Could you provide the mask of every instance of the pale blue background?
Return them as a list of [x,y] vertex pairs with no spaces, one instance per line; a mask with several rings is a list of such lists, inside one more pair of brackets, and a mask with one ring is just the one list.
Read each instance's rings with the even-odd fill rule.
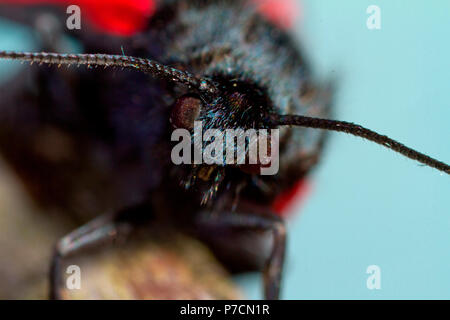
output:
[[[290,299],[450,299],[450,181],[449,177],[361,139],[333,133],[321,166],[312,176],[313,191],[289,222],[289,244],[282,298]],[[403,0],[365,1],[303,0],[303,21],[299,21],[296,28],[301,37],[301,42],[313,65],[316,74],[322,79],[332,76],[339,78],[336,102],[336,118],[354,122],[388,135],[410,146],[450,163],[450,2],[446,0]],[[0,49],[33,49],[25,32],[0,24]],[[382,30],[367,30],[366,25],[366,8],[373,3],[381,7]],[[247,295],[253,298],[260,298],[259,274],[238,277]],[[368,290],[366,286],[366,268],[373,264],[381,267],[381,290]]]
[[[332,136],[322,164],[312,177],[314,191],[289,223],[289,243],[286,273],[282,297],[289,299],[450,299],[450,181],[449,177],[361,139],[337,133]],[[362,124],[449,163],[450,153],[450,2],[445,0],[406,0],[364,1],[303,0],[303,22],[296,27],[302,35],[302,43],[320,77],[338,75],[337,118]],[[365,269],[373,263],[381,267],[381,290],[367,290]],[[373,3],[381,8],[381,30],[368,30],[366,9]],[[260,297],[260,284],[253,278],[245,280],[248,293],[253,297]]]

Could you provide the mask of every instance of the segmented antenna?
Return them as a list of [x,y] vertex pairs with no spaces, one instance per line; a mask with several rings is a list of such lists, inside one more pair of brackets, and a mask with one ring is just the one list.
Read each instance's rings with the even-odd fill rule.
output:
[[348,122],[316,118],[294,115],[273,115],[272,119],[273,125],[290,125],[334,131],[342,132],[354,135],[374,142],[401,154],[408,158],[415,160],[421,163],[446,173],[450,175],[450,166],[442,162],[432,158],[424,154],[410,148],[384,135],[381,135],[373,131],[356,124]]
[[0,51],[0,59],[6,59],[22,61],[27,61],[31,63],[43,63],[61,65],[80,65],[114,67],[119,67],[141,71],[154,77],[161,78],[171,81],[184,84],[203,92],[207,92],[211,94],[216,92],[217,88],[210,80],[203,78],[199,78],[187,72],[163,65],[153,60],[120,55],[92,54],[68,54],[48,53],[44,52],[38,53],[7,51]]

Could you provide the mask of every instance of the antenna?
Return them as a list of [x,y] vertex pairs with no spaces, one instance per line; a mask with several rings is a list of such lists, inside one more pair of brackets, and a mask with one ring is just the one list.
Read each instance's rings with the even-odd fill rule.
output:
[[157,78],[161,78],[178,83],[181,83],[194,88],[202,92],[207,92],[212,94],[218,91],[216,85],[211,81],[205,78],[199,78],[193,75],[188,72],[179,70],[159,63],[153,60],[122,55],[90,54],[67,54],[49,53],[45,52],[37,53],[10,51],[0,51],[0,59],[6,59],[22,61],[27,61],[31,63],[45,63],[59,65],[90,65],[110,67],[119,67],[136,70],[143,72]]
[[450,166],[444,163],[408,147],[384,135],[379,134],[373,131],[353,123],[342,121],[324,119],[295,115],[272,115],[271,120],[274,125],[290,125],[334,131],[342,132],[354,135],[374,142],[401,154],[408,158],[412,159],[443,172],[450,174]]

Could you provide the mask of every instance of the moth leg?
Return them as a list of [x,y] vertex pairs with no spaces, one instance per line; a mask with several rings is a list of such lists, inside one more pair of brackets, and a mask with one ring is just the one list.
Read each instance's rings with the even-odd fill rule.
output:
[[50,299],[61,299],[62,279],[62,273],[61,266],[64,259],[74,255],[86,249],[97,246],[112,243],[118,240],[126,238],[135,228],[137,224],[142,222],[134,219],[137,216],[126,211],[110,215],[104,215],[75,230],[64,237],[57,243],[52,258],[50,270]]
[[271,232],[272,236],[272,247],[269,255],[262,270],[264,286],[264,297],[268,300],[274,300],[279,299],[280,287],[282,276],[286,244],[286,230],[284,222],[282,219],[273,214],[269,214],[243,213],[239,212],[224,212],[214,215],[204,213],[200,215],[199,227],[205,228],[212,227],[217,227],[237,229],[252,231]]

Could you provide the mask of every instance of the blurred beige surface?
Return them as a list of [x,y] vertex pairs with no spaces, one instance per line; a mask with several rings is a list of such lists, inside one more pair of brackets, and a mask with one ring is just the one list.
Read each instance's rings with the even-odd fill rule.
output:
[[76,259],[71,259],[66,262],[65,267],[74,264],[81,268],[82,281],[80,290],[65,290],[62,296],[66,299],[205,299],[235,299],[241,297],[238,291],[229,280],[228,274],[214,259],[204,246],[190,238],[177,234],[168,233],[163,236],[149,237],[114,247],[114,249],[102,249],[100,253],[96,252]]
[[[100,247],[70,258],[63,265],[63,283],[68,275],[65,272],[67,266],[75,264],[81,268],[81,290],[63,290],[63,298],[70,299],[230,299],[241,298],[240,292],[231,281],[227,273],[204,246],[195,240],[175,232],[161,231],[155,236],[152,232],[133,238],[126,243],[119,243],[105,248]],[[57,215],[42,211],[29,198],[21,185],[5,164],[0,160],[0,299],[46,299],[48,295],[48,272],[51,253],[55,243],[61,237],[76,227],[61,214]]]
[[43,285],[42,279],[46,278],[50,256],[54,243],[72,227],[68,222],[54,217],[46,218],[45,214],[38,209],[28,197],[23,188],[6,166],[3,161],[0,161],[0,298],[7,299],[42,297],[46,290]]

